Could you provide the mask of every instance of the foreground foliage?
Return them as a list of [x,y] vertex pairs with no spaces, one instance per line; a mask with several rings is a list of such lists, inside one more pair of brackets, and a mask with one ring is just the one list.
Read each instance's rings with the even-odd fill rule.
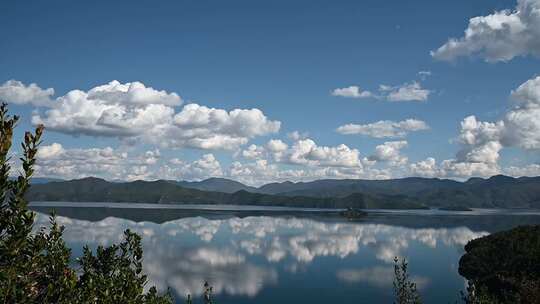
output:
[[417,290],[416,283],[410,278],[408,270],[408,262],[404,259],[399,260],[396,256],[394,259],[394,279],[393,283],[395,295],[395,304],[420,304],[421,302],[420,296]]
[[459,265],[459,273],[469,280],[470,287],[472,285],[478,298],[489,298],[490,303],[540,303],[540,226],[521,226],[508,231],[504,231],[471,241],[465,246],[466,253],[461,259]]
[[72,251],[66,246],[62,237],[64,228],[58,225],[53,215],[49,229],[42,228],[36,233],[32,233],[35,214],[28,209],[24,197],[29,187],[38,149],[43,131],[43,126],[38,126],[34,133],[26,132],[22,143],[21,172],[19,177],[14,180],[9,178],[11,167],[10,153],[14,128],[18,120],[17,116],[12,117],[8,116],[6,104],[1,104],[0,109],[0,303],[155,303],[164,304],[173,302],[170,295],[158,295],[154,286],[145,293],[147,278],[142,271],[142,249],[140,236],[127,230],[124,234],[126,238],[122,243],[108,247],[98,247],[95,255],[88,247],[84,248],[83,256],[77,260],[78,268],[72,268],[70,264]]

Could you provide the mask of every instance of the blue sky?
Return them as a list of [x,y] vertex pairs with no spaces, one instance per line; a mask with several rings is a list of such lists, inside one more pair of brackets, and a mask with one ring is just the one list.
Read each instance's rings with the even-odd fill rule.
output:
[[[540,81],[537,77],[540,49],[540,2],[536,0],[514,1],[270,1],[232,1],[226,2],[192,1],[93,1],[89,3],[66,1],[5,1],[0,4],[0,98],[12,104],[10,110],[23,116],[17,135],[32,126],[32,116],[39,117],[47,128],[38,175],[71,178],[94,175],[112,179],[199,179],[211,176],[223,176],[254,184],[271,181],[325,178],[379,178],[419,176],[465,179],[471,176],[488,176],[501,173],[519,176],[540,174],[539,133]],[[147,88],[178,94],[183,102],[164,106],[173,111],[169,116],[160,111],[158,120],[172,119],[170,125],[156,128],[142,117],[132,121],[134,113],[143,113],[152,104],[165,105],[152,99],[135,105],[126,96],[111,100],[87,99],[88,108],[66,110],[64,95],[73,90],[87,91],[114,80],[122,84],[140,82]],[[191,103],[222,110],[246,109],[245,118],[229,116],[222,126],[211,121],[204,127],[193,122],[205,114],[198,112],[180,127],[173,116],[185,111],[184,106]],[[385,127],[408,119],[424,122],[424,127],[401,135],[385,137],[368,125],[382,120]],[[364,99],[331,92],[352,86],[370,93]],[[43,90],[54,88],[54,94],[38,94],[43,102],[38,102],[29,87],[33,83]],[[82,111],[96,111],[83,125],[72,125],[78,120],[58,121],[67,117],[89,117]],[[362,134],[340,134],[336,128],[353,123]],[[470,115],[475,115],[475,123],[464,128],[461,124]],[[102,125],[104,118],[114,117],[116,126]],[[528,95],[519,94],[518,87],[526,82]],[[267,142],[273,138],[284,144],[272,148]],[[450,38],[462,39],[455,45],[446,44]],[[96,107],[96,103],[111,105],[115,109]],[[294,138],[286,135],[295,131],[302,136]],[[527,98],[527,107],[515,101]],[[254,153],[243,153],[251,144]],[[268,121],[261,122],[254,109]],[[53,108],[60,116],[47,114]],[[387,90],[378,89],[380,85],[390,86]],[[472,35],[464,38],[466,28]]]

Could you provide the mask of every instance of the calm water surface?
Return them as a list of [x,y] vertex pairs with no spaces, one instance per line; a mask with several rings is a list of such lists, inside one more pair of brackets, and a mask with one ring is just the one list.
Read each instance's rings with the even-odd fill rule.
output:
[[426,303],[453,303],[458,299],[459,291],[464,289],[464,280],[457,272],[459,258],[463,253],[463,247],[469,240],[522,224],[540,224],[540,212],[527,210],[509,212],[498,210],[476,210],[472,212],[414,211],[373,211],[362,221],[349,222],[317,209],[295,210],[253,207],[193,206],[178,208],[119,204],[113,208],[76,203],[33,203],[32,209],[39,211],[36,226],[47,225],[48,213],[52,205],[60,216],[57,221],[66,226],[65,239],[73,251],[74,256],[80,255],[82,246],[88,244],[92,247],[121,242],[124,229],[132,229],[143,236],[145,270],[152,285],[163,291],[169,287],[181,304],[187,292],[200,298],[203,281],[208,280],[214,287],[217,303],[392,303],[393,257],[398,256],[409,259],[411,273]]

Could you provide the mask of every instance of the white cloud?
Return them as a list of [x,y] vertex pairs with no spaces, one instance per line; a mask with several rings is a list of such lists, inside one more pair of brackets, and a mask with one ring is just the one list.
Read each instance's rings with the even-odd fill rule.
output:
[[278,139],[272,139],[267,143],[267,147],[270,151],[275,152],[282,152],[287,150],[288,146],[287,144],[282,141]]
[[377,138],[398,138],[405,137],[410,132],[425,130],[429,129],[429,126],[423,121],[415,119],[407,119],[399,122],[386,120],[368,124],[348,124],[341,126],[335,130],[339,133],[348,135],[355,134],[359,134]]
[[512,92],[511,96],[514,102],[514,107],[507,112],[503,122],[505,127],[505,131],[502,143],[506,146],[517,146],[529,150],[540,150],[540,75],[525,82]]
[[249,163],[244,163],[237,161],[233,162],[226,174],[228,177],[242,182],[251,185],[259,186],[263,184],[274,182],[295,181],[293,182],[306,181],[311,181],[319,179],[343,179],[347,178],[351,179],[360,178],[383,179],[387,179],[391,177],[391,173],[387,170],[381,170],[369,168],[355,167],[341,167],[319,166],[297,166],[294,168],[284,168],[275,163],[271,163],[267,160],[262,159]]
[[56,99],[51,108],[43,113],[35,113],[31,119],[34,124],[43,124],[50,130],[77,136],[82,135],[116,137],[128,140],[139,140],[164,147],[189,147],[201,149],[234,149],[248,142],[251,138],[277,132],[280,127],[280,121],[271,121],[258,109],[235,109],[228,112],[221,109],[210,108],[196,104],[187,104],[176,114],[174,108],[183,102],[177,94],[158,91],[139,82],[122,84],[114,80],[108,84],[96,87],[88,91],[74,90]]
[[183,180],[201,180],[213,177],[220,177],[224,175],[220,162],[215,157],[213,154],[203,154],[201,158],[191,162],[183,161],[179,159],[171,159],[168,164],[164,164],[159,167],[155,173],[156,178],[162,179]]
[[540,164],[531,164],[521,167],[515,166],[511,166],[503,169],[504,174],[516,177],[520,177],[527,176],[531,177],[540,176]]
[[518,0],[515,10],[502,10],[486,16],[479,16],[470,19],[468,26],[463,37],[458,39],[452,38],[446,43],[430,53],[435,59],[451,61],[461,56],[477,55],[489,62],[504,61],[508,61],[517,56],[522,56],[529,55],[540,56],[540,0]]
[[292,132],[287,133],[287,137],[292,140],[296,141],[300,139],[304,139],[310,136],[308,132],[304,132],[294,131]]
[[393,166],[400,166],[406,164],[408,160],[408,158],[400,154],[402,149],[408,145],[407,141],[392,141],[390,142],[386,142],[383,144],[376,146],[374,154],[369,157],[370,160],[378,161],[383,162],[389,162]]
[[[333,90],[332,95],[336,96],[352,98],[366,98],[370,97],[378,99],[396,102],[403,101],[426,101],[431,93],[431,91],[422,87],[420,83],[416,81],[396,86],[380,85],[378,94],[375,94],[369,91],[361,91],[358,86],[352,86],[344,88],[340,88]],[[427,74],[421,74],[421,78],[425,78]]]
[[272,139],[266,144],[266,148],[269,152],[274,161],[281,161],[285,155],[288,148],[288,145],[282,141],[278,139]]
[[331,94],[334,96],[337,96],[351,98],[364,98],[375,97],[375,95],[369,91],[365,91],[361,90],[358,86],[348,86],[350,87],[338,88],[334,89]]
[[272,158],[274,161],[279,162],[283,160],[286,155],[288,148],[287,144],[281,140],[277,139],[270,139],[264,146],[260,146],[253,144],[249,146],[245,149],[240,152],[241,156],[246,159],[255,160],[268,158]]
[[387,98],[390,101],[426,101],[431,91],[421,87],[420,83],[416,82],[406,83],[398,87],[395,87],[388,93]]
[[[395,175],[393,169],[400,169],[407,161],[407,157],[400,154],[400,150],[406,146],[406,141],[390,142],[377,146],[373,155],[369,157],[362,157],[359,151],[343,144],[335,146],[319,146],[311,139],[299,139],[290,146],[279,140],[271,140],[266,145],[260,146],[253,145],[240,153],[243,157],[255,161],[245,163],[238,161],[233,162],[225,175],[231,178],[253,185],[259,185],[270,182],[283,181],[309,181],[323,178],[334,179],[354,178],[387,179]],[[389,166],[386,168],[378,168],[372,167],[379,162]]]
[[138,105],[159,104],[170,106],[178,106],[182,104],[182,99],[175,93],[168,93],[162,90],[160,91],[154,89],[150,87],[146,87],[143,83],[138,82],[127,83],[123,84],[115,80],[107,84],[96,87],[88,91],[88,99],[105,101],[114,104],[121,104],[121,103]]
[[511,96],[513,101],[512,106],[501,120],[494,122],[486,122],[480,121],[474,116],[468,116],[461,123],[460,133],[456,141],[460,144],[460,149],[457,153],[455,159],[447,159],[438,164],[431,158],[410,165],[409,169],[412,174],[422,176],[434,176],[463,178],[473,176],[487,177],[497,174],[505,173],[513,176],[532,175],[536,172],[537,167],[533,165],[522,167],[515,167],[501,168],[499,162],[501,150],[506,147],[513,147],[535,151],[540,150],[540,77],[536,77],[525,82],[512,92]]
[[495,123],[483,122],[477,121],[475,116],[470,116],[465,118],[461,124],[461,130],[458,139],[462,145],[462,149],[458,152],[457,156],[458,160],[462,162],[483,163],[496,164],[499,158],[499,151],[503,148],[500,142],[502,134],[504,131],[504,124],[501,122]]
[[206,178],[223,176],[224,174],[220,163],[213,154],[204,154],[198,159],[187,161],[176,158],[168,159],[163,159],[159,150],[152,150],[136,153],[110,147],[100,148],[82,148],[68,149],[57,143],[41,146],[38,153],[38,158],[36,166],[36,176],[45,177],[53,177],[65,179],[81,178],[91,176],[112,180],[120,180],[124,181],[168,179],[181,180],[201,180]]
[[497,163],[474,162],[460,161],[456,159],[443,160],[439,165],[433,157],[429,157],[426,159],[409,165],[409,171],[410,175],[431,178],[435,177],[444,178],[452,178],[463,179],[475,176],[480,177],[487,177],[502,173]]
[[54,94],[54,89],[51,88],[45,89],[40,88],[37,84],[33,83],[26,85],[20,81],[14,80],[8,80],[0,86],[0,101],[5,101],[9,103],[22,105],[23,104],[31,104],[35,106],[49,106],[52,102],[51,98]]
[[90,176],[95,176],[115,180],[134,180],[151,178],[153,173],[149,168],[156,164],[160,158],[160,154],[159,150],[148,151],[135,155],[131,155],[127,152],[108,147],[104,148],[87,148],[66,149],[60,144],[55,143],[40,147],[37,158],[36,169],[36,175],[46,177],[54,177],[66,179],[80,178]]
[[247,159],[260,159],[264,157],[266,151],[265,151],[264,147],[262,147],[252,144],[242,151],[242,156]]
[[445,177],[460,178],[473,177],[471,176],[487,177],[499,174],[500,173],[500,169],[498,165],[494,163],[478,162],[471,162],[452,160],[444,160],[441,164],[441,169]]
[[410,171],[413,176],[418,176],[430,178],[436,177],[440,177],[442,175],[436,163],[436,160],[432,157],[430,157],[426,159],[415,163],[410,164]]
[[348,167],[362,167],[359,150],[355,149],[352,149],[345,145],[341,144],[335,147],[319,146],[311,139],[304,139],[296,142],[291,148],[288,158],[288,162],[295,164],[300,164],[314,166]]

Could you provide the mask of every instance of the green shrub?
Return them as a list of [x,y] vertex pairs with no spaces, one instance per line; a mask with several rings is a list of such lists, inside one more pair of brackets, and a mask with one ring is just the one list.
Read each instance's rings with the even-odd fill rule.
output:
[[405,259],[399,260],[396,256],[394,259],[394,279],[393,283],[395,295],[395,304],[420,304],[421,302],[420,296],[417,290],[416,284],[410,278],[408,271],[408,264]]

